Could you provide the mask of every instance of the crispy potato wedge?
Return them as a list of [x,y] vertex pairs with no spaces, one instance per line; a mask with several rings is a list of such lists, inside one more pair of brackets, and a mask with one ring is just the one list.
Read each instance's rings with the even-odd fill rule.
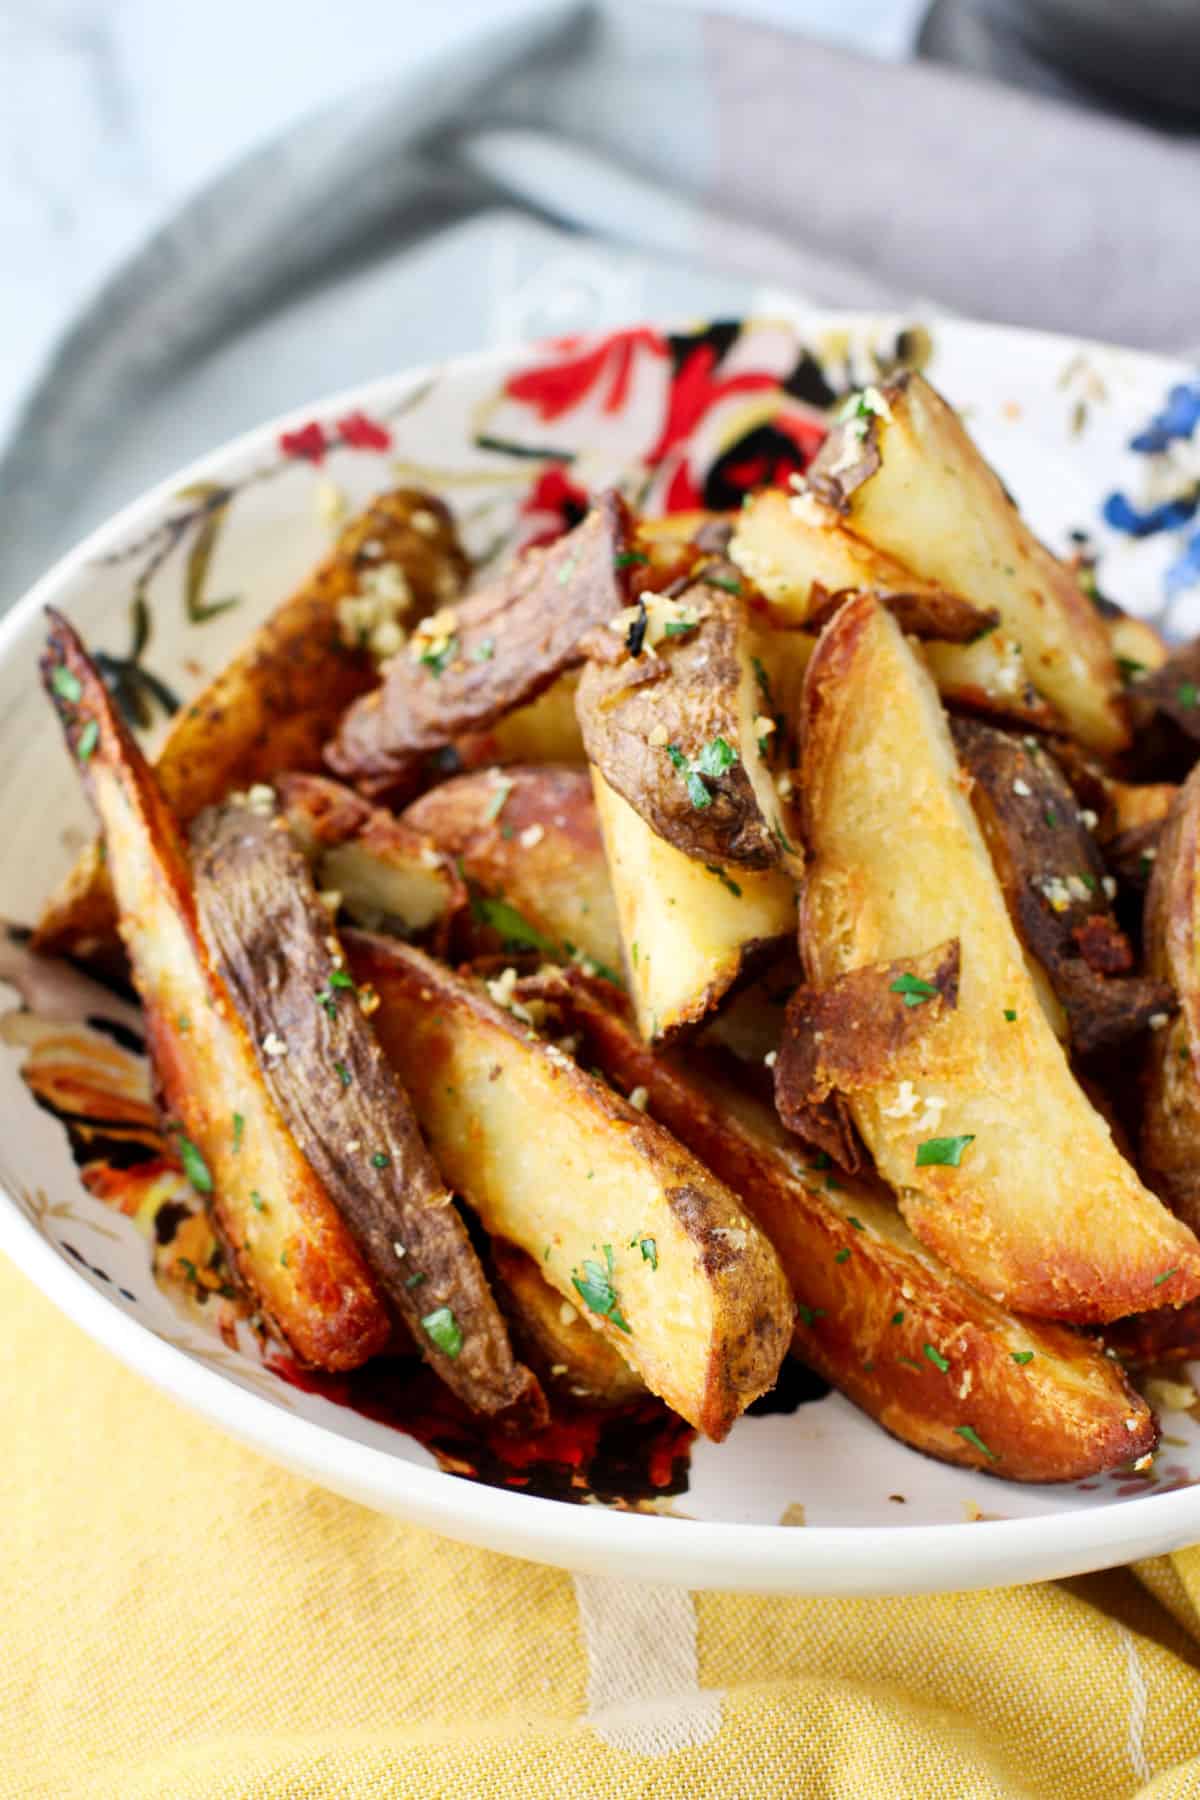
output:
[[1152,623],[1118,609],[1115,613],[1103,613],[1103,622],[1115,660],[1126,681],[1135,684],[1146,674],[1160,669],[1170,656],[1170,645]]
[[375,1030],[409,1093],[439,1165],[494,1237],[505,1237],[535,1258],[545,1278],[635,1367],[647,1386],[698,1429],[719,1440],[748,1402],[773,1385],[792,1330],[792,1302],[775,1253],[732,1195],[673,1139],[554,1046],[542,1042],[480,990],[407,945],[347,933],[352,967],[381,997]]
[[[427,1361],[472,1410],[491,1415],[513,1410],[543,1421],[546,1405],[534,1378],[513,1356],[505,1325],[447,1185],[426,1147],[411,1108],[385,1059],[360,1004],[337,937],[284,817],[235,802],[201,812],[191,829],[196,902],[203,936],[255,1046],[260,1074],[300,1150],[337,1205],[377,1283]],[[242,1135],[240,1149],[254,1153]]]
[[909,1231],[886,1190],[875,1179],[834,1175],[789,1139],[770,1107],[722,1077],[702,1058],[657,1054],[647,1049],[614,1013],[574,984],[571,1024],[583,1034],[584,1050],[622,1091],[646,1090],[649,1111],[736,1191],[776,1248],[799,1303],[793,1351],[893,1434],[923,1452],[1013,1480],[1045,1482],[1076,1479],[1140,1459],[1154,1449],[1157,1433],[1152,1414],[1099,1345],[1061,1326],[1017,1319],[948,1270]]
[[676,601],[653,597],[654,613],[644,600],[624,639],[601,633],[595,649],[606,657],[585,665],[576,702],[589,761],[661,838],[695,860],[756,869],[770,868],[786,852],[799,868],[799,855],[788,836],[770,762],[778,722],[768,713],[756,662],[757,638],[741,598],[703,580],[685,590]]
[[1065,1015],[1072,1049],[1085,1057],[1112,1050],[1145,1032],[1152,1020],[1175,1011],[1175,999],[1170,984],[1132,974],[1135,952],[1110,907],[1115,887],[1073,791],[1051,755],[1033,739],[1023,739],[973,720],[956,720],[951,727],[959,761],[972,777],[971,799],[1018,934],[1046,974]]
[[703,1021],[742,978],[775,954],[795,931],[796,899],[793,882],[782,869],[750,870],[696,862],[659,836],[595,770],[593,784],[623,946],[627,982],[643,1037],[662,1043]]
[[[455,860],[468,881],[518,914],[536,938],[559,954],[579,953],[616,980],[622,959],[621,938],[590,778],[583,768],[511,766],[459,776],[428,792],[405,811],[404,824]],[[506,911],[476,903],[472,950],[501,947],[505,940]]]
[[[397,489],[381,494],[341,532],[334,550],[307,581],[262,623],[244,649],[175,717],[155,764],[167,803],[183,827],[202,809],[233,789],[271,780],[280,770],[320,768],[322,746],[346,707],[373,684],[374,670],[367,650],[347,648],[339,615],[346,602],[353,602],[373,569],[399,570],[411,596],[411,611],[419,614],[461,585],[468,566],[445,505],[421,490]],[[47,904],[35,934],[35,947],[48,953],[90,955],[114,937],[115,921],[112,892],[97,846],[92,844]]]
[[513,1245],[497,1238],[491,1246],[496,1294],[510,1319],[516,1337],[547,1389],[592,1406],[616,1408],[646,1396],[645,1384],[602,1334],[587,1324],[577,1305],[567,1300],[543,1278],[535,1260]]
[[145,1015],[147,1041],[166,1110],[178,1133],[185,1171],[206,1198],[236,1274],[256,1300],[269,1327],[306,1363],[331,1371],[354,1368],[385,1347],[393,1331],[386,1304],[329,1192],[293,1140],[261,1072],[254,1046],[203,939],[185,848],[157,782],[70,625],[54,613],[42,673],[100,821],[125,945]]
[[467,906],[467,892],[450,856],[432,840],[344,786],[319,775],[289,773],[276,778],[275,786],[293,838],[307,855],[318,888],[339,897],[340,905],[353,922],[366,929],[383,930],[404,936],[429,936],[437,949],[443,945],[452,919]]
[[1200,904],[1200,766],[1180,788],[1161,833],[1147,893],[1144,923],[1145,952],[1151,974],[1173,985],[1180,1007],[1170,1025],[1150,1037],[1143,1107],[1141,1153],[1150,1180],[1178,1214],[1194,1228],[1200,1224],[1200,934],[1197,929]]
[[627,602],[630,579],[627,563],[630,521],[625,504],[614,491],[600,495],[581,524],[548,547],[529,550],[506,574],[430,620],[386,666],[382,685],[349,708],[325,754],[331,768],[373,796],[402,797],[418,778],[427,758],[466,734],[487,728],[503,715],[533,700],[580,657],[580,639],[618,614]]
[[930,642],[925,646],[926,661],[947,707],[1042,731],[1062,730],[1062,718],[1034,687],[1020,642],[1008,631],[997,629],[969,644]]
[[809,492],[790,496],[770,488],[752,496],[738,516],[729,548],[729,556],[759,588],[774,623],[820,629],[844,596],[853,591],[871,591],[893,612],[904,629],[921,636],[969,644],[1000,621],[996,609],[982,609],[936,582],[922,580],[897,560],[855,536],[836,510]]
[[821,986],[864,964],[897,960],[957,937],[962,949],[958,1004],[923,1035],[901,1080],[847,1096],[854,1121],[917,1236],[984,1291],[1032,1315],[1093,1323],[1200,1294],[1200,1243],[1145,1189],[1114,1146],[1110,1130],[1077,1085],[1040,1005],[956,761],[950,733],[931,679],[889,614],[868,596],[844,607],[821,637],[806,679],[802,732],[805,833],[813,860],[801,908],[801,949],[809,979]]
[[557,764],[584,763],[585,754],[576,711],[576,695],[580,671],[569,668],[533,701],[500,717],[489,729],[458,739],[455,748],[464,769],[510,763]]
[[1102,620],[1073,573],[1035,538],[952,408],[920,375],[908,372],[881,390],[865,389],[853,414],[835,427],[808,472],[808,490],[843,515],[852,531],[929,581],[943,584],[984,610],[996,609],[1006,630],[1020,643],[1032,681],[1086,746],[1104,752],[1117,752],[1130,741],[1119,674]]

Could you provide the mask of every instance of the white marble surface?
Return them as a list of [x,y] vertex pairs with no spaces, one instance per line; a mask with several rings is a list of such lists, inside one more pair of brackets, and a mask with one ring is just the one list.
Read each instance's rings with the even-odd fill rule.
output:
[[[206,0],[196,7],[181,0],[0,0],[0,243],[0,438],[63,325],[104,277],[182,200],[224,165],[295,119],[398,66],[412,51],[449,43],[472,24],[519,8],[520,0],[291,0]],[[924,0],[724,0],[723,9],[887,56],[907,52]]]

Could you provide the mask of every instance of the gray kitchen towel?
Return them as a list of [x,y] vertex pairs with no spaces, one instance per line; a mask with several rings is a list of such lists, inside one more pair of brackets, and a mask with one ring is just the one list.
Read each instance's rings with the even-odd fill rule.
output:
[[0,460],[0,602],[9,603],[57,552],[145,485],[230,433],[345,383],[484,343],[602,324],[638,314],[689,316],[735,310],[782,289],[817,303],[871,307],[927,305],[1155,348],[1195,345],[1200,148],[932,66],[879,64],[746,22],[652,5],[543,0],[307,120],[244,160],[191,201],[97,295],[41,373]]

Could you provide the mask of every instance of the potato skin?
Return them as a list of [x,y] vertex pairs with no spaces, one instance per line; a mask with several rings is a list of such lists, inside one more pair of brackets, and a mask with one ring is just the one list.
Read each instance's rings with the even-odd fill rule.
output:
[[[489,895],[501,897],[546,941],[571,955],[571,946],[613,974],[621,967],[622,949],[615,905],[589,776],[583,768],[511,765],[458,776],[429,791],[405,811],[402,822],[455,860],[465,878]],[[468,947],[473,953],[495,946],[495,934],[479,921],[470,928]]]
[[407,945],[349,932],[345,943],[358,979],[371,982],[382,1000],[373,1024],[411,1099],[439,1165],[494,1237],[505,1237],[535,1258],[544,1277],[574,1306],[582,1303],[575,1281],[611,1250],[613,1288],[628,1331],[594,1308],[588,1318],[653,1391],[706,1435],[720,1440],[746,1405],[773,1384],[792,1331],[792,1302],[775,1253],[732,1194],[662,1129],[469,983]]
[[[386,1063],[345,969],[344,954],[312,882],[307,863],[281,816],[266,816],[244,804],[228,803],[199,814],[190,831],[197,904],[202,932],[256,1049],[259,1070],[297,1144],[338,1208],[381,1290],[426,1360],[471,1409],[487,1414],[519,1413],[541,1423],[546,1408],[535,1379],[513,1356],[504,1324],[446,1184],[428,1152],[407,1099]],[[461,1334],[460,1349],[453,1357],[427,1336],[421,1320],[448,1307]]]
[[[568,1015],[583,1034],[585,1049],[623,1092],[645,1087],[650,1111],[738,1194],[774,1244],[799,1304],[793,1351],[899,1439],[930,1455],[1012,1480],[1042,1482],[1080,1479],[1146,1456],[1158,1440],[1153,1416],[1098,1344],[1061,1326],[1017,1319],[946,1268],[910,1234],[887,1191],[873,1177],[830,1176],[814,1157],[790,1140],[771,1110],[702,1056],[654,1053],[584,984],[574,977]],[[964,1424],[977,1434],[990,1456],[960,1434]],[[944,1370],[928,1356],[927,1345],[950,1366]]]
[[999,610],[1003,626],[1021,644],[1032,680],[1086,746],[1102,752],[1118,752],[1129,743],[1129,724],[1120,680],[1103,621],[1073,573],[1033,536],[993,471],[983,459],[954,410],[921,375],[907,372],[881,390],[883,409],[834,428],[807,474],[811,489],[842,513],[851,530],[928,580],[943,583],[981,608]]
[[[332,1200],[296,1146],[261,1076],[253,1046],[202,937],[185,849],[153,773],[116,711],[103,683],[66,620],[53,613],[42,672],[103,829],[126,949],[144,1012],[148,1046],[166,1110],[202,1158],[211,1182],[210,1210],[236,1274],[257,1301],[264,1320],[303,1363],[331,1371],[354,1368],[385,1347],[391,1336],[391,1321],[378,1289]],[[80,702],[67,702],[50,684],[59,668],[66,668],[81,686]],[[83,731],[98,730],[93,751],[82,760]],[[244,1121],[235,1143],[235,1113]]]
[[535,699],[580,658],[580,639],[618,614],[626,604],[629,581],[626,555],[630,530],[629,510],[613,490],[599,496],[580,525],[548,547],[529,550],[508,572],[455,605],[447,623],[445,656],[433,666],[420,661],[412,642],[385,666],[383,684],[348,709],[324,755],[331,769],[374,797],[402,798],[412,791],[428,756]]
[[[748,742],[741,698],[750,653],[748,620],[740,598],[702,581],[686,589],[680,598],[700,619],[693,631],[612,663],[591,660],[584,669],[576,699],[587,759],[660,837],[696,861],[763,869],[778,863],[780,848],[751,777],[751,760],[757,753],[752,735]],[[736,761],[725,772],[703,779],[709,802],[698,806],[675,756],[692,762],[719,739],[736,754]]]
[[1198,861],[1200,854],[1200,766],[1179,789],[1161,832],[1146,900],[1143,937],[1151,973],[1174,986],[1180,1009],[1168,1028],[1152,1034],[1148,1047],[1142,1123],[1141,1152],[1149,1178],[1177,1214],[1195,1228],[1200,1225],[1200,940],[1197,935]]
[[[906,955],[958,936],[963,960],[958,1005],[918,1046],[904,1084],[847,1096],[855,1122],[915,1233],[962,1275],[1004,1303],[1036,1316],[1092,1323],[1190,1298],[1200,1291],[1200,1244],[1141,1184],[1073,1077],[1041,1007],[958,768],[948,729],[930,678],[888,614],[867,596],[844,608],[823,634],[805,680],[801,793],[812,863],[801,909],[801,949],[809,979],[823,985],[849,969]],[[916,1165],[916,1151],[927,1139],[970,1137],[959,1164]],[[880,692],[889,695],[885,709],[871,703]]]
[[[232,789],[270,780],[282,770],[319,769],[323,744],[341,714],[375,679],[369,655],[346,647],[338,625],[338,604],[356,592],[364,569],[392,562],[404,569],[418,615],[433,604],[439,592],[464,580],[468,565],[443,502],[420,490],[400,488],[382,493],[341,532],[333,552],[304,583],[267,618],[241,652],[177,714],[154,764],[167,803],[182,826]],[[48,953],[90,955],[114,935],[115,919],[111,889],[95,844],[88,849],[44,909],[35,934],[35,947]],[[435,533],[415,529],[411,519],[419,512],[436,521]]]

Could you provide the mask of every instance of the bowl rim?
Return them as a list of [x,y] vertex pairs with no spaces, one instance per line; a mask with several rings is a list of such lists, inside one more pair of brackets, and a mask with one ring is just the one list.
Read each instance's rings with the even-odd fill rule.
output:
[[[403,1459],[288,1410],[170,1343],[86,1279],[26,1217],[8,1188],[0,1181],[0,1247],[51,1302],[127,1367],[246,1445],[350,1499],[449,1536],[542,1563],[700,1589],[855,1595],[961,1590],[1077,1574],[1182,1546],[1200,1533],[1200,1485],[1028,1518],[916,1525],[804,1526],[649,1516],[510,1492]],[[312,417],[402,400],[432,378],[517,362],[539,346],[507,343],[376,377],[297,406],[223,442],[140,494],[78,541],[0,619],[0,664],[9,658],[41,608],[53,601],[95,556],[149,521],[184,486],[257,450],[277,448],[279,435]],[[1186,360],[1027,328],[938,318],[939,336],[1028,342],[1121,356],[1167,383],[1191,372]],[[785,321],[799,333],[911,322],[927,309],[878,313],[775,305],[752,317]],[[607,327],[580,336],[607,336]]]

